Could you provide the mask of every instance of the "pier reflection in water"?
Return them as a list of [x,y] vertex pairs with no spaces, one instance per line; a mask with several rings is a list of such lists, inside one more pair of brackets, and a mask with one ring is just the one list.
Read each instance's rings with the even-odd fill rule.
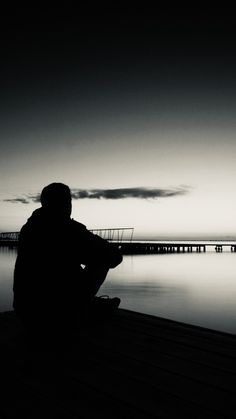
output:
[[13,275],[14,267],[16,256],[16,248],[10,247],[0,246],[0,312],[3,311],[11,310],[12,308],[13,295],[12,293],[13,279]]

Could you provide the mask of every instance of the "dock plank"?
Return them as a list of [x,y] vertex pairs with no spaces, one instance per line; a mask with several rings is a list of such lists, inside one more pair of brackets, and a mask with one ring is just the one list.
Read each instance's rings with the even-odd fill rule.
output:
[[28,345],[23,328],[13,312],[0,313],[0,349],[4,363],[1,373],[1,383],[3,387],[1,394],[3,401],[0,405],[1,418],[15,418],[21,416],[35,418],[41,417],[60,418],[109,418],[136,419],[185,417],[192,418],[236,418],[236,336],[129,311],[120,309],[109,319],[94,319],[83,329],[78,331],[72,342],[66,342],[61,336],[61,346],[50,346],[47,341],[38,347]]

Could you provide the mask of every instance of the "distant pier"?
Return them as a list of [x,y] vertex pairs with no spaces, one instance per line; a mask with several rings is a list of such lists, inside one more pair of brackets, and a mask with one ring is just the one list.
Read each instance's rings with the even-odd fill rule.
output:
[[[160,254],[183,253],[203,253],[209,250],[219,253],[226,251],[236,252],[236,241],[206,241],[202,242],[198,241],[172,241],[174,242],[166,241],[134,241],[133,238],[134,228],[114,228],[110,229],[96,229],[88,230],[95,234],[96,234],[112,243],[116,244],[124,255],[133,254]],[[17,246],[19,237],[19,232],[4,232],[0,234],[0,246]]]
[[181,243],[177,243],[175,242],[171,243],[157,242],[153,243],[149,242],[133,242],[131,243],[120,243],[119,247],[123,255],[124,254],[160,254],[183,253],[200,253],[205,252],[208,250],[215,250],[215,252],[220,253],[225,250],[233,252],[236,252],[236,245],[229,243],[220,244],[216,243],[187,243],[189,242]]
[[206,244],[192,244],[186,243],[182,244],[174,243],[161,243],[139,242],[123,243],[125,242],[119,244],[119,248],[120,248],[123,254],[158,254],[173,253],[177,253],[206,252]]

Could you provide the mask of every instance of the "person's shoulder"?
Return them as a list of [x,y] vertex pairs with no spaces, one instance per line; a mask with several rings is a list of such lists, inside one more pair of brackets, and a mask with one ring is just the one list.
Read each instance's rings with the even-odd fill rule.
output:
[[36,209],[27,220],[23,226],[21,228],[20,232],[20,236],[25,234],[32,230],[34,227],[38,225],[40,220],[41,214],[39,209]]
[[82,232],[88,231],[86,226],[83,224],[73,219],[71,219],[70,222],[71,227],[75,230],[82,231],[80,232],[84,231]]
[[71,219],[70,222],[71,234],[74,239],[78,239],[79,238],[84,242],[90,241],[91,239],[91,235],[92,235],[85,225],[73,219]]

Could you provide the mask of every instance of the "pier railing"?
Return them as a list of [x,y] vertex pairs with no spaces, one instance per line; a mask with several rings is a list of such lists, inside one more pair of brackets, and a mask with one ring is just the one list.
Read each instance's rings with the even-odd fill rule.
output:
[[[90,229],[89,231],[100,236],[101,237],[109,241],[119,244],[125,241],[126,242],[131,243],[133,239],[134,228],[105,228],[101,229]],[[4,232],[0,233],[0,244],[17,244],[19,237],[19,232]]]
[[119,244],[125,242],[132,243],[133,238],[134,228],[111,228],[109,229],[96,229],[88,230],[91,232],[98,235],[103,238],[109,241],[118,243]]
[[9,242],[11,243],[18,242],[19,236],[19,232],[3,232],[1,233],[0,234],[0,244],[8,243]]

